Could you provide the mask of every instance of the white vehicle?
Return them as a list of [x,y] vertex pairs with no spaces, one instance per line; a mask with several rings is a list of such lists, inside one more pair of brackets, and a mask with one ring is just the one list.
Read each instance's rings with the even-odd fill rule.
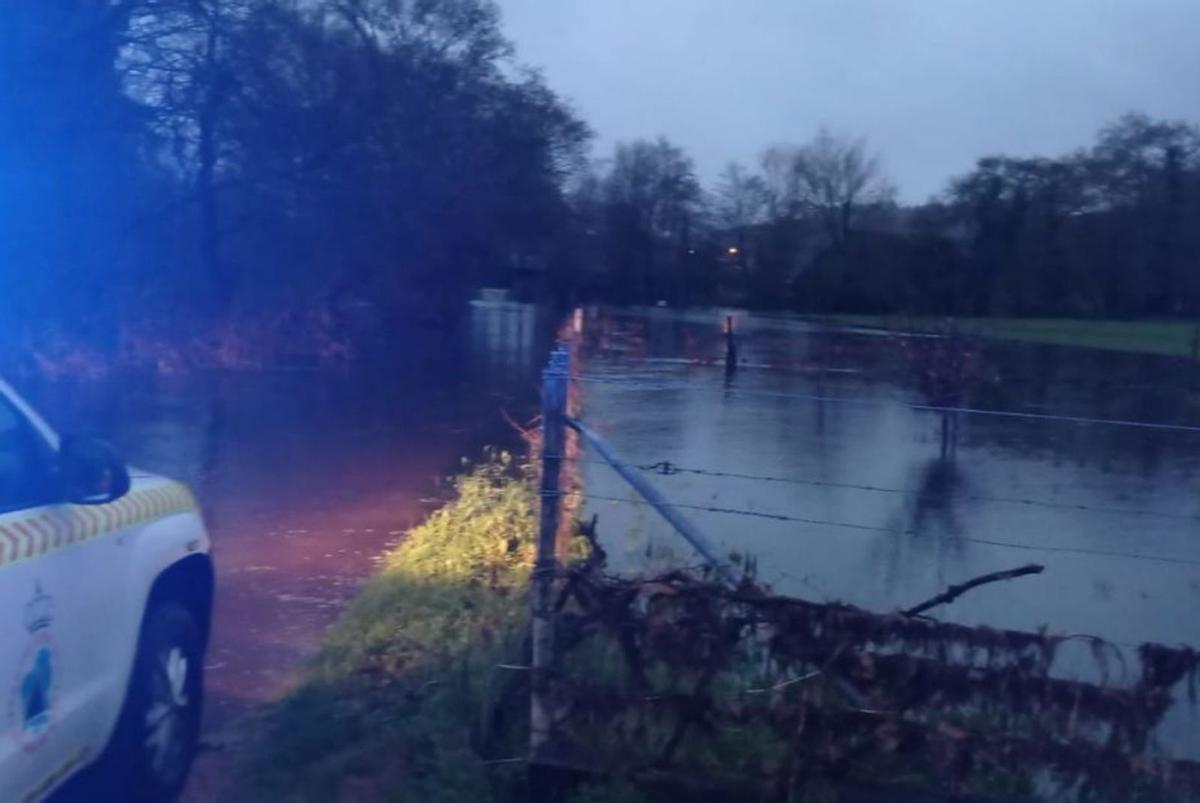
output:
[[87,800],[168,801],[177,796],[185,782],[197,744],[203,696],[202,673],[213,599],[213,575],[209,539],[189,490],[162,477],[128,471],[111,447],[101,441],[57,436],[7,385],[0,381],[0,802],[43,801],[74,778]]

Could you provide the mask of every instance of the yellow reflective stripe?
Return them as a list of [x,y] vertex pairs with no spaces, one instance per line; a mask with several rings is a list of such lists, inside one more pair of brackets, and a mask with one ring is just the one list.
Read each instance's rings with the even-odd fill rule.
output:
[[88,506],[76,508],[76,513],[82,520],[82,540],[89,540],[95,536],[100,532],[101,525],[99,515],[93,507]]
[[0,522],[0,568],[25,560],[37,558],[48,553],[170,515],[197,509],[189,488],[171,483],[137,490],[112,503],[94,506],[64,506],[40,510],[25,517]]
[[163,514],[164,510],[164,495],[161,488],[153,488],[146,493],[151,506],[150,516],[157,517]]

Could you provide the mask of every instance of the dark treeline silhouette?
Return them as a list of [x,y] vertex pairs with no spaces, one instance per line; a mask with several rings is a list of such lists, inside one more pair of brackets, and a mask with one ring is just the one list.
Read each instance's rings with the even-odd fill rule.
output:
[[985,157],[936,199],[919,206],[899,206],[866,142],[822,131],[805,144],[767,148],[756,170],[730,164],[710,194],[701,191],[688,157],[665,140],[620,145],[613,160],[599,164],[575,186],[574,207],[582,223],[578,287],[583,294],[620,301],[681,304],[717,302],[808,311],[966,315],[1162,317],[1200,313],[1200,130],[1131,113],[1101,131],[1093,147],[1058,158]]
[[521,68],[501,30],[497,7],[484,0],[54,0],[5,4],[0,23],[0,272],[0,314],[10,344],[64,330],[93,344],[119,337],[128,321],[155,321],[162,331],[273,311],[362,307],[365,301],[383,315],[438,317],[459,306],[468,289],[563,261],[571,217],[562,189],[563,178],[581,158],[588,130],[535,73]]
[[732,164],[706,192],[687,153],[663,139],[620,144],[609,160],[587,162],[588,128],[535,72],[523,68],[502,32],[498,8],[491,0],[57,0],[6,4],[0,26],[0,316],[6,353],[43,349],[57,338],[102,349],[213,330],[213,322],[256,320],[253,339],[368,317],[374,327],[443,320],[480,286],[506,286],[545,300],[683,304],[734,303],[809,311],[1006,315],[1167,316],[1199,313],[1200,136],[1194,126],[1128,115],[1102,131],[1093,147],[1058,159],[988,157],[926,206],[901,206],[865,142],[822,130],[804,144],[769,147],[753,169]]

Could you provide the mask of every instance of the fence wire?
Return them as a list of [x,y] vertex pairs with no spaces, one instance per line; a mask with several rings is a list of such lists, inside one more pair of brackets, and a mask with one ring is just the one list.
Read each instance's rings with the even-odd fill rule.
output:
[[900,405],[919,412],[953,413],[965,415],[1000,417],[1021,420],[1122,427],[1163,431],[1200,433],[1200,426],[1172,423],[1151,422],[1128,419],[1090,417],[954,406],[945,406],[897,400],[885,400],[797,393],[742,388],[733,385],[714,387],[699,384],[647,382],[639,379],[627,379],[589,375],[577,375],[570,378],[571,382],[620,386],[638,390],[661,392],[709,392],[810,402],[819,402],[852,406],[869,406]]
[[[666,476],[673,476],[681,474],[756,482],[848,490],[915,497],[922,495],[920,490],[895,488],[865,484],[819,480],[806,478],[776,476],[679,466],[666,459],[649,463],[619,463],[623,467]],[[1029,498],[994,496],[978,494],[964,493],[954,496],[965,501],[1067,510],[1110,515],[1125,515],[1139,517],[1148,517],[1187,522],[1200,522],[1200,514],[1170,513],[1145,509],[1100,506]],[[587,458],[564,458],[575,463],[611,467],[609,461]]]
[[[900,529],[799,516],[788,514],[712,505],[676,502],[667,502],[667,506],[677,509],[727,515],[858,531],[881,533],[902,536],[920,536],[920,532],[910,529]],[[1122,551],[1077,547],[1060,547],[956,535],[955,540],[965,542],[1040,553],[1063,553],[1128,559],[1176,565],[1200,567],[1200,560]],[[652,507],[651,503],[641,499],[611,496],[578,491],[559,492],[558,496],[569,496],[589,501],[600,501]]]

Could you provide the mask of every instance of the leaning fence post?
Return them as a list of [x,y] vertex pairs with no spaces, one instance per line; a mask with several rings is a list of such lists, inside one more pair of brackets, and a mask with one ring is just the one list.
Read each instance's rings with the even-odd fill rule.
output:
[[535,562],[532,579],[531,620],[531,643],[530,758],[536,760],[549,741],[551,733],[552,707],[549,691],[549,674],[553,663],[554,641],[554,583],[558,567],[556,544],[561,495],[559,482],[563,459],[567,393],[570,353],[560,345],[553,353],[542,377],[542,473],[540,486],[541,508]]

